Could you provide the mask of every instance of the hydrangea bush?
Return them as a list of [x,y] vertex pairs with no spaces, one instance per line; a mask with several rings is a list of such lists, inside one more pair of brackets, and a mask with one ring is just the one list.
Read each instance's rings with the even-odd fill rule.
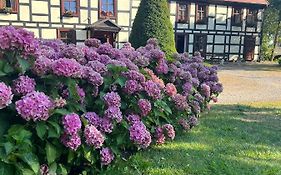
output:
[[148,40],[147,45],[136,49],[127,43],[120,49],[113,48],[110,44],[102,44],[98,39],[87,39],[84,46],[67,45],[58,40],[37,40],[33,34],[23,29],[17,29],[10,27],[0,27],[0,75],[1,79],[0,84],[0,170],[6,174],[94,174],[101,173],[118,158],[126,159],[130,155],[141,149],[146,149],[155,144],[163,144],[174,139],[178,131],[183,130],[187,131],[198,125],[199,114],[208,107],[210,100],[217,101],[217,97],[222,91],[222,85],[218,82],[217,67],[204,66],[202,58],[198,54],[190,58],[185,54],[175,54],[173,62],[165,60],[165,54],[159,49],[157,40],[153,39]]

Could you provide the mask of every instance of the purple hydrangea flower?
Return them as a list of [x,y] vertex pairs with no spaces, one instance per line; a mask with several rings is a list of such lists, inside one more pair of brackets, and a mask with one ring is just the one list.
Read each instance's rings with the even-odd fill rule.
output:
[[89,47],[92,47],[97,48],[101,45],[101,41],[97,39],[93,38],[88,38],[90,39],[86,39],[84,42],[85,45]]
[[192,91],[192,87],[193,89],[192,83],[188,82],[186,82],[182,87],[184,96],[185,95],[189,95]]
[[122,74],[127,78],[131,80],[135,80],[141,82],[145,82],[145,76],[139,72],[134,70],[131,70],[125,73]]
[[72,114],[68,114],[63,117],[62,121],[64,128],[65,133],[71,135],[77,134],[81,128],[82,126],[82,125],[79,115],[78,115],[74,113],[70,113]]
[[38,92],[34,91],[34,92],[28,94],[24,96],[19,100],[15,103],[17,112],[19,113],[22,118],[28,121],[31,120],[35,121],[39,121],[43,120],[44,121],[48,119],[49,117],[49,111],[53,109],[54,105],[51,99],[46,95],[42,92]]
[[101,164],[104,165],[109,165],[114,159],[114,155],[110,148],[102,148],[100,151],[101,160]]
[[73,44],[68,44],[70,45],[65,45],[62,50],[61,53],[62,51],[63,56],[70,59],[74,59],[81,64],[85,64],[87,61],[85,57],[85,55],[81,48]]
[[110,119],[105,117],[103,118],[101,118],[100,121],[100,130],[105,133],[111,133],[113,130],[113,125]]
[[151,110],[152,106],[151,108],[151,104],[149,100],[145,99],[140,99],[138,102],[138,106],[141,112],[142,117],[143,116],[147,116]]
[[159,74],[167,74],[169,69],[167,64],[165,60],[166,59],[160,59],[158,62],[157,66],[156,67],[156,72]]
[[149,131],[147,130],[145,125],[141,122],[136,122],[129,128],[130,136],[130,140],[134,142],[135,144],[141,148],[146,148],[150,145],[151,141],[151,135]]
[[128,122],[132,125],[136,123],[141,121],[140,116],[135,114],[131,114],[127,116],[127,118]]
[[85,58],[86,57],[88,61],[99,61],[100,60],[100,56],[96,51],[96,50],[89,48],[91,49],[86,50],[85,54]]
[[36,59],[32,68],[33,72],[37,74],[38,75],[45,75],[48,71],[49,73],[52,64],[52,60],[51,60],[46,57],[40,56],[42,57],[40,57],[37,59]]
[[175,132],[174,127],[170,124],[164,124],[166,125],[162,125],[164,126],[162,127],[165,132],[165,133],[167,136],[169,138],[173,140],[175,137]]
[[119,107],[121,106],[121,98],[118,93],[115,92],[111,92],[106,94],[105,95],[103,98],[107,106],[110,107],[112,106]]
[[133,93],[137,92],[142,89],[142,86],[135,80],[127,80],[124,87],[124,91],[129,94],[133,94]]
[[204,97],[208,99],[209,97],[210,99],[211,91],[210,87],[206,84],[201,84],[200,89],[201,87],[201,91]]
[[177,109],[182,111],[185,110],[189,109],[189,105],[188,105],[186,96],[184,96],[180,94],[175,94],[177,95],[173,96],[172,100],[173,100]]
[[154,99],[160,99],[162,97],[161,94],[161,90],[157,84],[151,80],[148,81],[144,83],[143,84],[144,89],[148,95],[149,96],[153,98]]
[[197,126],[198,124],[198,120],[195,116],[191,116],[189,119],[189,121],[188,121],[191,127]]
[[84,134],[86,141],[86,143],[91,146],[94,146],[94,148],[98,149],[99,147],[100,149],[103,144],[105,139],[101,132],[94,126],[92,125],[88,125],[85,127]]
[[89,62],[85,65],[91,68],[96,72],[101,73],[99,74],[104,74],[108,71],[106,66],[104,66],[106,65],[98,61],[91,61]]
[[88,72],[87,78],[90,83],[95,86],[101,86],[103,83],[103,78],[100,73],[96,72],[93,70],[92,70]]
[[13,92],[17,95],[26,95],[28,93],[34,92],[36,83],[34,79],[27,76],[23,76],[23,75],[17,78],[17,79],[13,81]]
[[108,55],[100,55],[99,57],[99,61],[104,64],[108,64],[111,59]]
[[64,133],[61,138],[61,142],[67,147],[74,151],[76,151],[81,144],[81,140],[80,136],[76,133],[72,135],[70,135],[66,133]]
[[156,143],[160,145],[165,143],[166,136],[165,138],[164,132],[162,127],[158,126],[155,131],[155,133]]
[[11,87],[7,86],[5,83],[1,82],[0,83],[0,109],[2,109],[6,107],[10,104],[11,104],[13,96],[12,92]]
[[105,114],[103,115],[107,118],[111,119],[112,120],[116,120],[119,124],[122,120],[122,113],[119,107],[114,106],[110,106],[106,111],[105,109]]
[[[82,88],[77,85],[76,86],[76,90],[79,97],[79,102],[82,103],[83,103],[85,99],[85,95],[86,95],[84,90],[82,89],[84,88]],[[61,94],[65,99],[69,98],[69,89],[63,89],[62,94]]]
[[182,118],[181,119],[180,118],[178,122],[179,124],[183,129],[187,131],[190,130],[190,126],[187,120],[186,120]]
[[97,128],[101,127],[100,126],[100,124],[101,118],[94,112],[87,112],[84,116],[88,121],[91,125],[93,125]]
[[82,67],[76,60],[72,59],[65,58],[61,58],[57,60],[52,64],[52,70],[55,75],[67,77],[75,77],[73,78],[81,77],[82,73]]

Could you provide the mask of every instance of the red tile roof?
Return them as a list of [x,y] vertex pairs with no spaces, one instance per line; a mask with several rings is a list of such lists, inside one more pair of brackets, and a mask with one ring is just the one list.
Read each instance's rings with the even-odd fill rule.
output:
[[268,5],[268,1],[266,0],[222,0],[220,1],[227,2],[241,3],[254,4]]

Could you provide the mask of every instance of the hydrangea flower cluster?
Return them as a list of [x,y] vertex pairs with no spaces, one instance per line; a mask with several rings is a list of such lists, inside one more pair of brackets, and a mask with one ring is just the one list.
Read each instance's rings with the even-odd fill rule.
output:
[[21,117],[27,121],[31,120],[35,121],[39,121],[43,120],[44,121],[48,119],[49,117],[49,112],[53,109],[54,105],[52,100],[46,95],[42,92],[38,92],[34,91],[24,96],[19,100],[15,103],[18,114],[20,114]]
[[154,99],[161,99],[162,96],[161,91],[161,90],[158,85],[151,80],[149,80],[144,83],[143,84],[144,89],[148,95],[149,96]]
[[99,147],[100,149],[103,144],[105,139],[101,132],[93,125],[88,125],[85,127],[84,134],[86,141],[86,143],[91,146],[92,146],[97,149],[98,149]]
[[2,50],[17,51],[21,51],[21,53],[25,56],[31,55],[35,54],[36,51],[39,46],[39,43],[37,39],[35,39],[34,34],[35,33],[33,33],[21,28],[18,28],[18,29],[11,26],[7,26],[5,27],[1,27],[0,30],[0,49]]
[[82,68],[80,64],[74,59],[62,58],[59,59],[54,61],[51,68],[52,68],[52,70],[55,75],[67,77],[71,77],[75,78],[83,76],[82,75]]
[[67,147],[75,151],[81,144],[81,139],[79,135],[79,131],[81,130],[82,124],[79,115],[78,115],[74,113],[70,113],[72,114],[65,115],[63,118],[62,123],[64,127],[64,133],[61,138],[62,143]]
[[109,92],[111,93],[108,93],[103,97],[106,105],[109,107],[113,106],[114,107],[120,107],[121,105],[121,98],[118,93],[114,92]]
[[130,135],[130,140],[135,143],[135,144],[141,148],[146,148],[150,145],[151,141],[151,136],[150,132],[149,132],[144,124],[140,121],[141,122],[136,122],[131,125],[129,129]]
[[165,88],[165,91],[168,96],[172,97],[177,94],[177,90],[174,84],[170,83],[168,83]]
[[110,148],[102,148],[100,151],[101,160],[101,164],[104,165],[109,165],[114,159],[115,158],[113,153]]
[[14,94],[19,95],[25,95],[34,91],[35,89],[35,87],[36,83],[34,79],[27,76],[21,76],[19,77],[15,80],[13,82],[13,90]]
[[11,87],[10,87],[5,84],[6,83],[0,82],[0,109],[2,109],[8,106],[8,105],[12,103],[13,94],[12,93]]
[[165,132],[167,137],[172,140],[175,138],[175,132],[174,127],[170,124],[164,124],[166,125],[162,125],[164,126],[162,127],[164,131]]
[[143,116],[147,116],[150,112],[152,108],[150,101],[146,99],[140,99],[138,102],[138,106],[141,112],[142,117]]

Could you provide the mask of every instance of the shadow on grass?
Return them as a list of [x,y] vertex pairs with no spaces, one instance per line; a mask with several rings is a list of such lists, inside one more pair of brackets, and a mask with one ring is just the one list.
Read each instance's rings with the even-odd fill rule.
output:
[[227,64],[219,66],[221,70],[237,70],[254,71],[281,71],[281,66],[277,63],[268,64],[254,63],[227,63]]
[[[194,174],[203,175],[218,175],[223,174],[236,175],[242,175],[246,174],[253,175],[276,175],[281,174],[281,122],[280,109],[270,108],[257,108],[248,106],[234,105],[215,105],[211,111],[203,115],[200,120],[200,125],[188,133],[179,133],[175,141],[161,146],[154,146],[152,149],[139,153],[131,158],[126,164],[127,168],[131,169],[129,174],[174,175]],[[127,174],[123,170],[121,174]],[[117,172],[121,172],[120,168]]]

